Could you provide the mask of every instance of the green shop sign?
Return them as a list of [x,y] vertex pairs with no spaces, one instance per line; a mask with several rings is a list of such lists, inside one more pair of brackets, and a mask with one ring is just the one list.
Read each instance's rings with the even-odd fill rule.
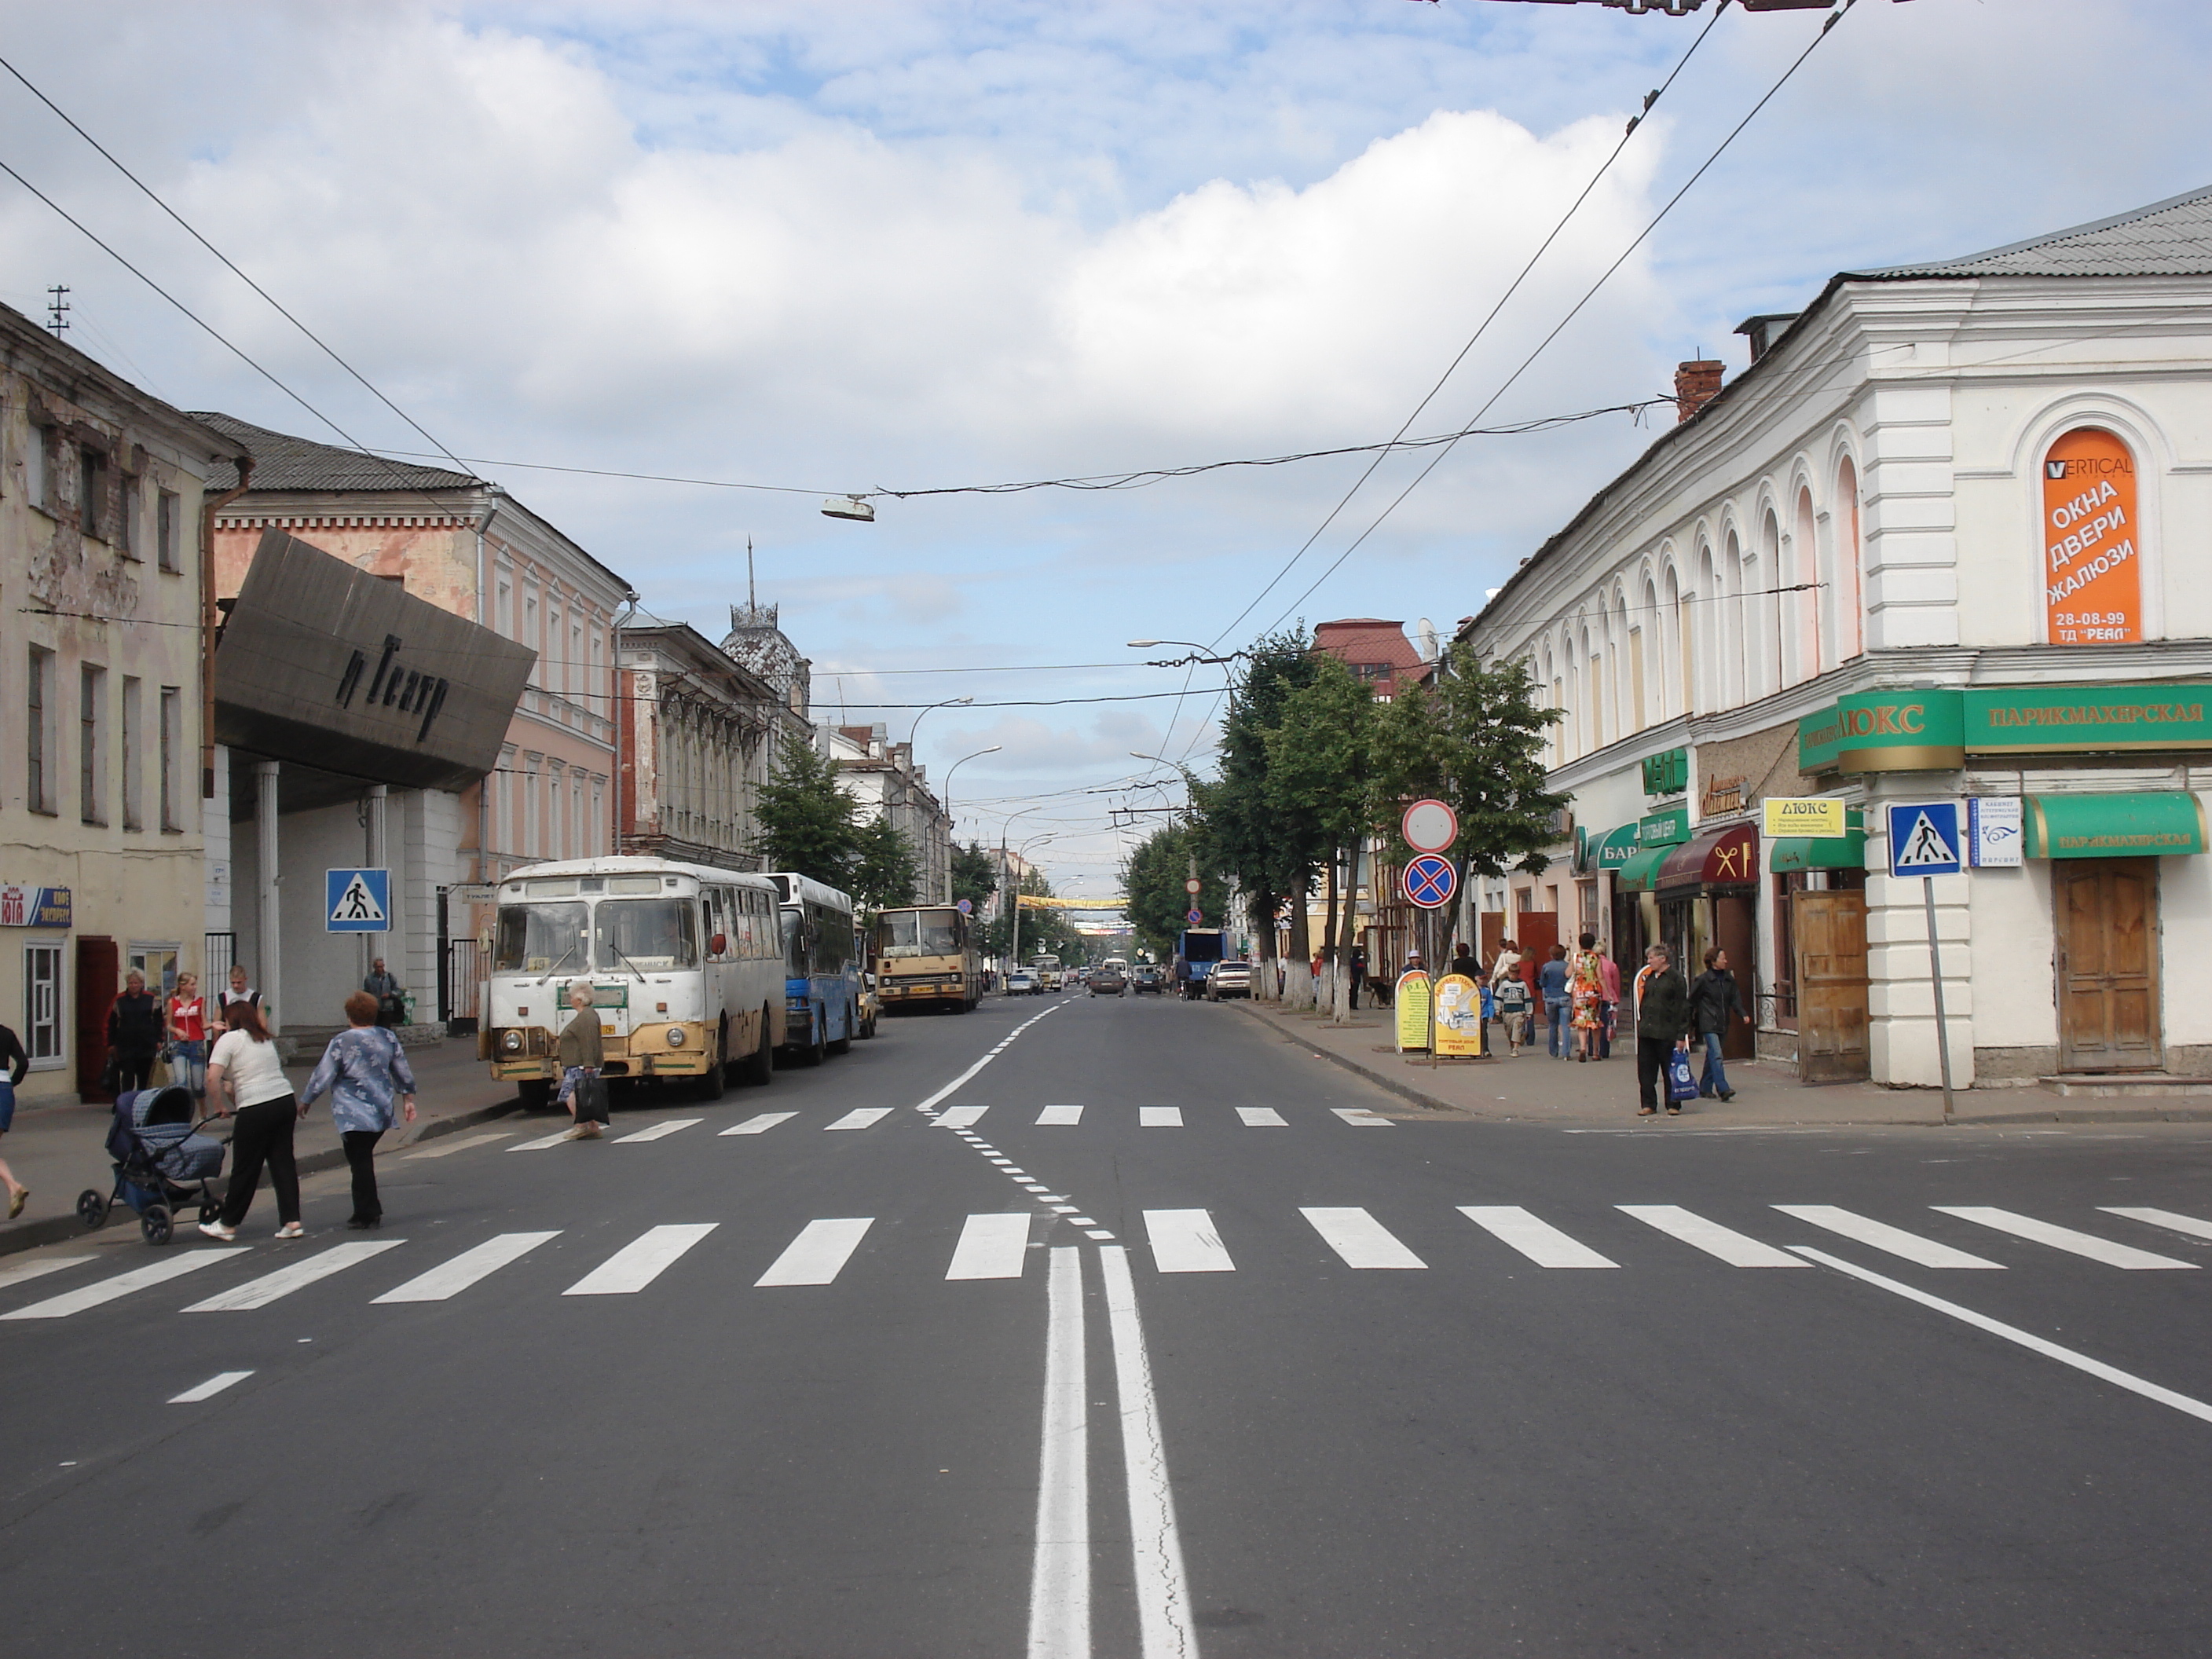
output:
[[1686,747],[1678,747],[1647,757],[1641,763],[1643,789],[1646,796],[1661,796],[1686,792],[1688,779],[1688,754]]
[[1689,811],[1685,803],[1643,817],[1638,827],[1638,839],[1641,850],[1678,844],[1690,839]]
[[1614,830],[1592,846],[1589,867],[1599,872],[1618,870],[1640,850],[1640,823],[1631,823]]
[[2212,748],[2212,686],[2125,685],[2094,687],[1976,688],[1874,691],[1840,699],[1832,708],[1800,720],[1800,772],[1858,774],[1896,770],[1946,770],[1962,766],[1967,755],[2087,752]]

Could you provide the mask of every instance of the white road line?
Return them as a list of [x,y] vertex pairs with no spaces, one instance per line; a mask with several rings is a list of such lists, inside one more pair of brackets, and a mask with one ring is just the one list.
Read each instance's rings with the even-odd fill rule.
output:
[[446,1137],[428,1146],[410,1151],[403,1155],[404,1161],[445,1157],[462,1151],[510,1139],[515,1132],[490,1133],[461,1137]]
[[565,1296],[627,1294],[641,1291],[708,1235],[719,1223],[658,1224],[625,1246],[562,1293]]
[[2197,1264],[2145,1251],[1996,1207],[1937,1206],[1935,1209],[2035,1243],[2127,1270],[2196,1269]]
[[1780,1212],[1853,1240],[1923,1266],[1938,1268],[2002,1270],[2003,1265],[1832,1206],[1780,1204],[1771,1206]]
[[1051,1249],[1048,1283],[1048,1323],[1040,1460],[1040,1481],[1030,1609],[1028,1659],[1091,1659],[1091,1637],[1087,1420],[1084,1312],[1079,1249],[1068,1245]]
[[185,1313],[248,1310],[258,1309],[405,1243],[396,1239],[340,1243],[185,1308]]
[[1798,1258],[1674,1205],[1620,1205],[1619,1210],[1686,1243],[1738,1267],[1796,1267],[1806,1265]]
[[980,1121],[990,1109],[987,1106],[963,1106],[949,1109],[939,1114],[937,1121],[940,1126],[958,1129],[966,1128]]
[[825,1130],[864,1130],[890,1115],[894,1109],[890,1108],[856,1109],[825,1126]]
[[1522,1207],[1509,1206],[1460,1206],[1461,1212],[1500,1241],[1540,1267],[1561,1269],[1617,1268],[1618,1265]]
[[1099,1249],[1115,1372],[1133,1551],[1133,1577],[1139,1612],[1141,1659],[1188,1659],[1199,1650],[1190,1620],[1184,1565],[1152,1382],[1130,1269],[1124,1249],[1115,1244]]
[[757,1287],[819,1285],[833,1283],[872,1225],[872,1218],[817,1219],[808,1224],[755,1283]]
[[665,1121],[616,1139],[615,1145],[653,1142],[703,1121],[702,1118]]
[[510,1153],[528,1152],[546,1150],[564,1141],[568,1136],[568,1129],[564,1128],[549,1134],[515,1145],[506,1149]]
[[1145,1106],[1139,1109],[1140,1127],[1181,1127],[1184,1126],[1182,1109],[1171,1106]]
[[2212,1240],[2212,1222],[2160,1208],[2147,1207],[2099,1206],[2104,1212],[2128,1218],[2166,1228],[2196,1238]]
[[522,1256],[537,1246],[557,1236],[559,1230],[501,1234],[465,1251],[372,1300],[373,1304],[401,1304],[446,1300]]
[[21,1320],[64,1317],[245,1253],[245,1246],[235,1249],[195,1249],[1,1315],[0,1319]]
[[762,1113],[719,1133],[721,1137],[759,1134],[798,1115],[795,1111]]
[[1427,1265],[1364,1209],[1356,1207],[1302,1207],[1300,1212],[1347,1266],[1358,1269],[1425,1269]]
[[1810,1248],[1792,1247],[1806,1257],[1866,1283],[1873,1285],[2142,1396],[2212,1424],[2212,1405],[2172,1391],[2021,1329]]
[[1236,1267],[1215,1229],[1209,1212],[1203,1209],[1145,1210],[1147,1240],[1154,1255],[1156,1270],[1161,1273],[1233,1272]]
[[976,1214],[968,1216],[945,1278],[948,1280],[1018,1279],[1024,1275],[1030,1217],[1025,1212]]
[[1035,1121],[1037,1127],[1074,1127],[1079,1126],[1085,1109],[1082,1104],[1055,1104],[1044,1107]]
[[1331,1109],[1333,1113],[1346,1123],[1354,1127],[1395,1127],[1389,1119],[1380,1115],[1369,1109]]
[[222,1371],[204,1382],[171,1398],[167,1404],[197,1403],[209,1399],[253,1375],[252,1370]]
[[952,1080],[917,1104],[915,1109],[926,1114],[963,1088],[991,1063],[993,1060],[1024,1032],[1040,1020],[1059,1011],[1059,1006],[1042,1011],[1015,1028],[998,1044]]
[[96,1257],[89,1254],[67,1255],[19,1261],[0,1268],[0,1289],[21,1283],[74,1266],[94,1261]]
[[1246,1127],[1288,1127],[1286,1121],[1277,1109],[1262,1107],[1240,1107],[1236,1109],[1241,1123]]

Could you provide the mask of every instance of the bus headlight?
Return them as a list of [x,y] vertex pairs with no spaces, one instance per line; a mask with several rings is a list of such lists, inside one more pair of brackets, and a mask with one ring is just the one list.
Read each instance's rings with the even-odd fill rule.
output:
[[667,1030],[666,1038],[669,1047],[677,1048],[683,1046],[685,1041],[684,1031],[679,1027],[672,1027]]
[[520,1030],[509,1029],[501,1035],[501,1046],[507,1053],[518,1053],[522,1049],[524,1043],[523,1035]]

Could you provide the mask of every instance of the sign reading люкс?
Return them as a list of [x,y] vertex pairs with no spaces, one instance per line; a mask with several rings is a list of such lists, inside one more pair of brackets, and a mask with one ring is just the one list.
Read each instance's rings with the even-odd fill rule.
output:
[[1792,837],[1842,837],[1849,833],[1847,804],[1841,799],[1814,797],[1789,798],[1767,797],[1763,802],[1764,833],[1770,841]]

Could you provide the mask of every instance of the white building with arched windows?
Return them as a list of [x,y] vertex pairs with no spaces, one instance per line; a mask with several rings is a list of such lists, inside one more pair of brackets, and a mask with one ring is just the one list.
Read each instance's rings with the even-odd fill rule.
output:
[[[1680,421],[1530,557],[1461,634],[1486,657],[1524,659],[1556,707],[1552,783],[1574,797],[1572,827],[1547,870],[1485,896],[1522,943],[1596,931],[1626,968],[1662,940],[1693,974],[1706,949],[1723,947],[1756,1009],[1758,1052],[1805,1076],[1932,1085],[1940,1076],[1923,880],[1888,877],[1887,806],[1954,801],[1971,836],[1967,870],[1934,879],[1953,1077],[1962,1086],[2061,1078],[2063,1088],[2176,1091],[2212,1075],[2212,881],[2203,809],[2212,765],[2212,189],[1962,259],[1838,275],[1802,313],[1746,322],[1752,364],[1723,387],[1717,362],[1682,365]],[[1812,796],[1842,803],[1844,836],[1766,836],[1764,803]]]

